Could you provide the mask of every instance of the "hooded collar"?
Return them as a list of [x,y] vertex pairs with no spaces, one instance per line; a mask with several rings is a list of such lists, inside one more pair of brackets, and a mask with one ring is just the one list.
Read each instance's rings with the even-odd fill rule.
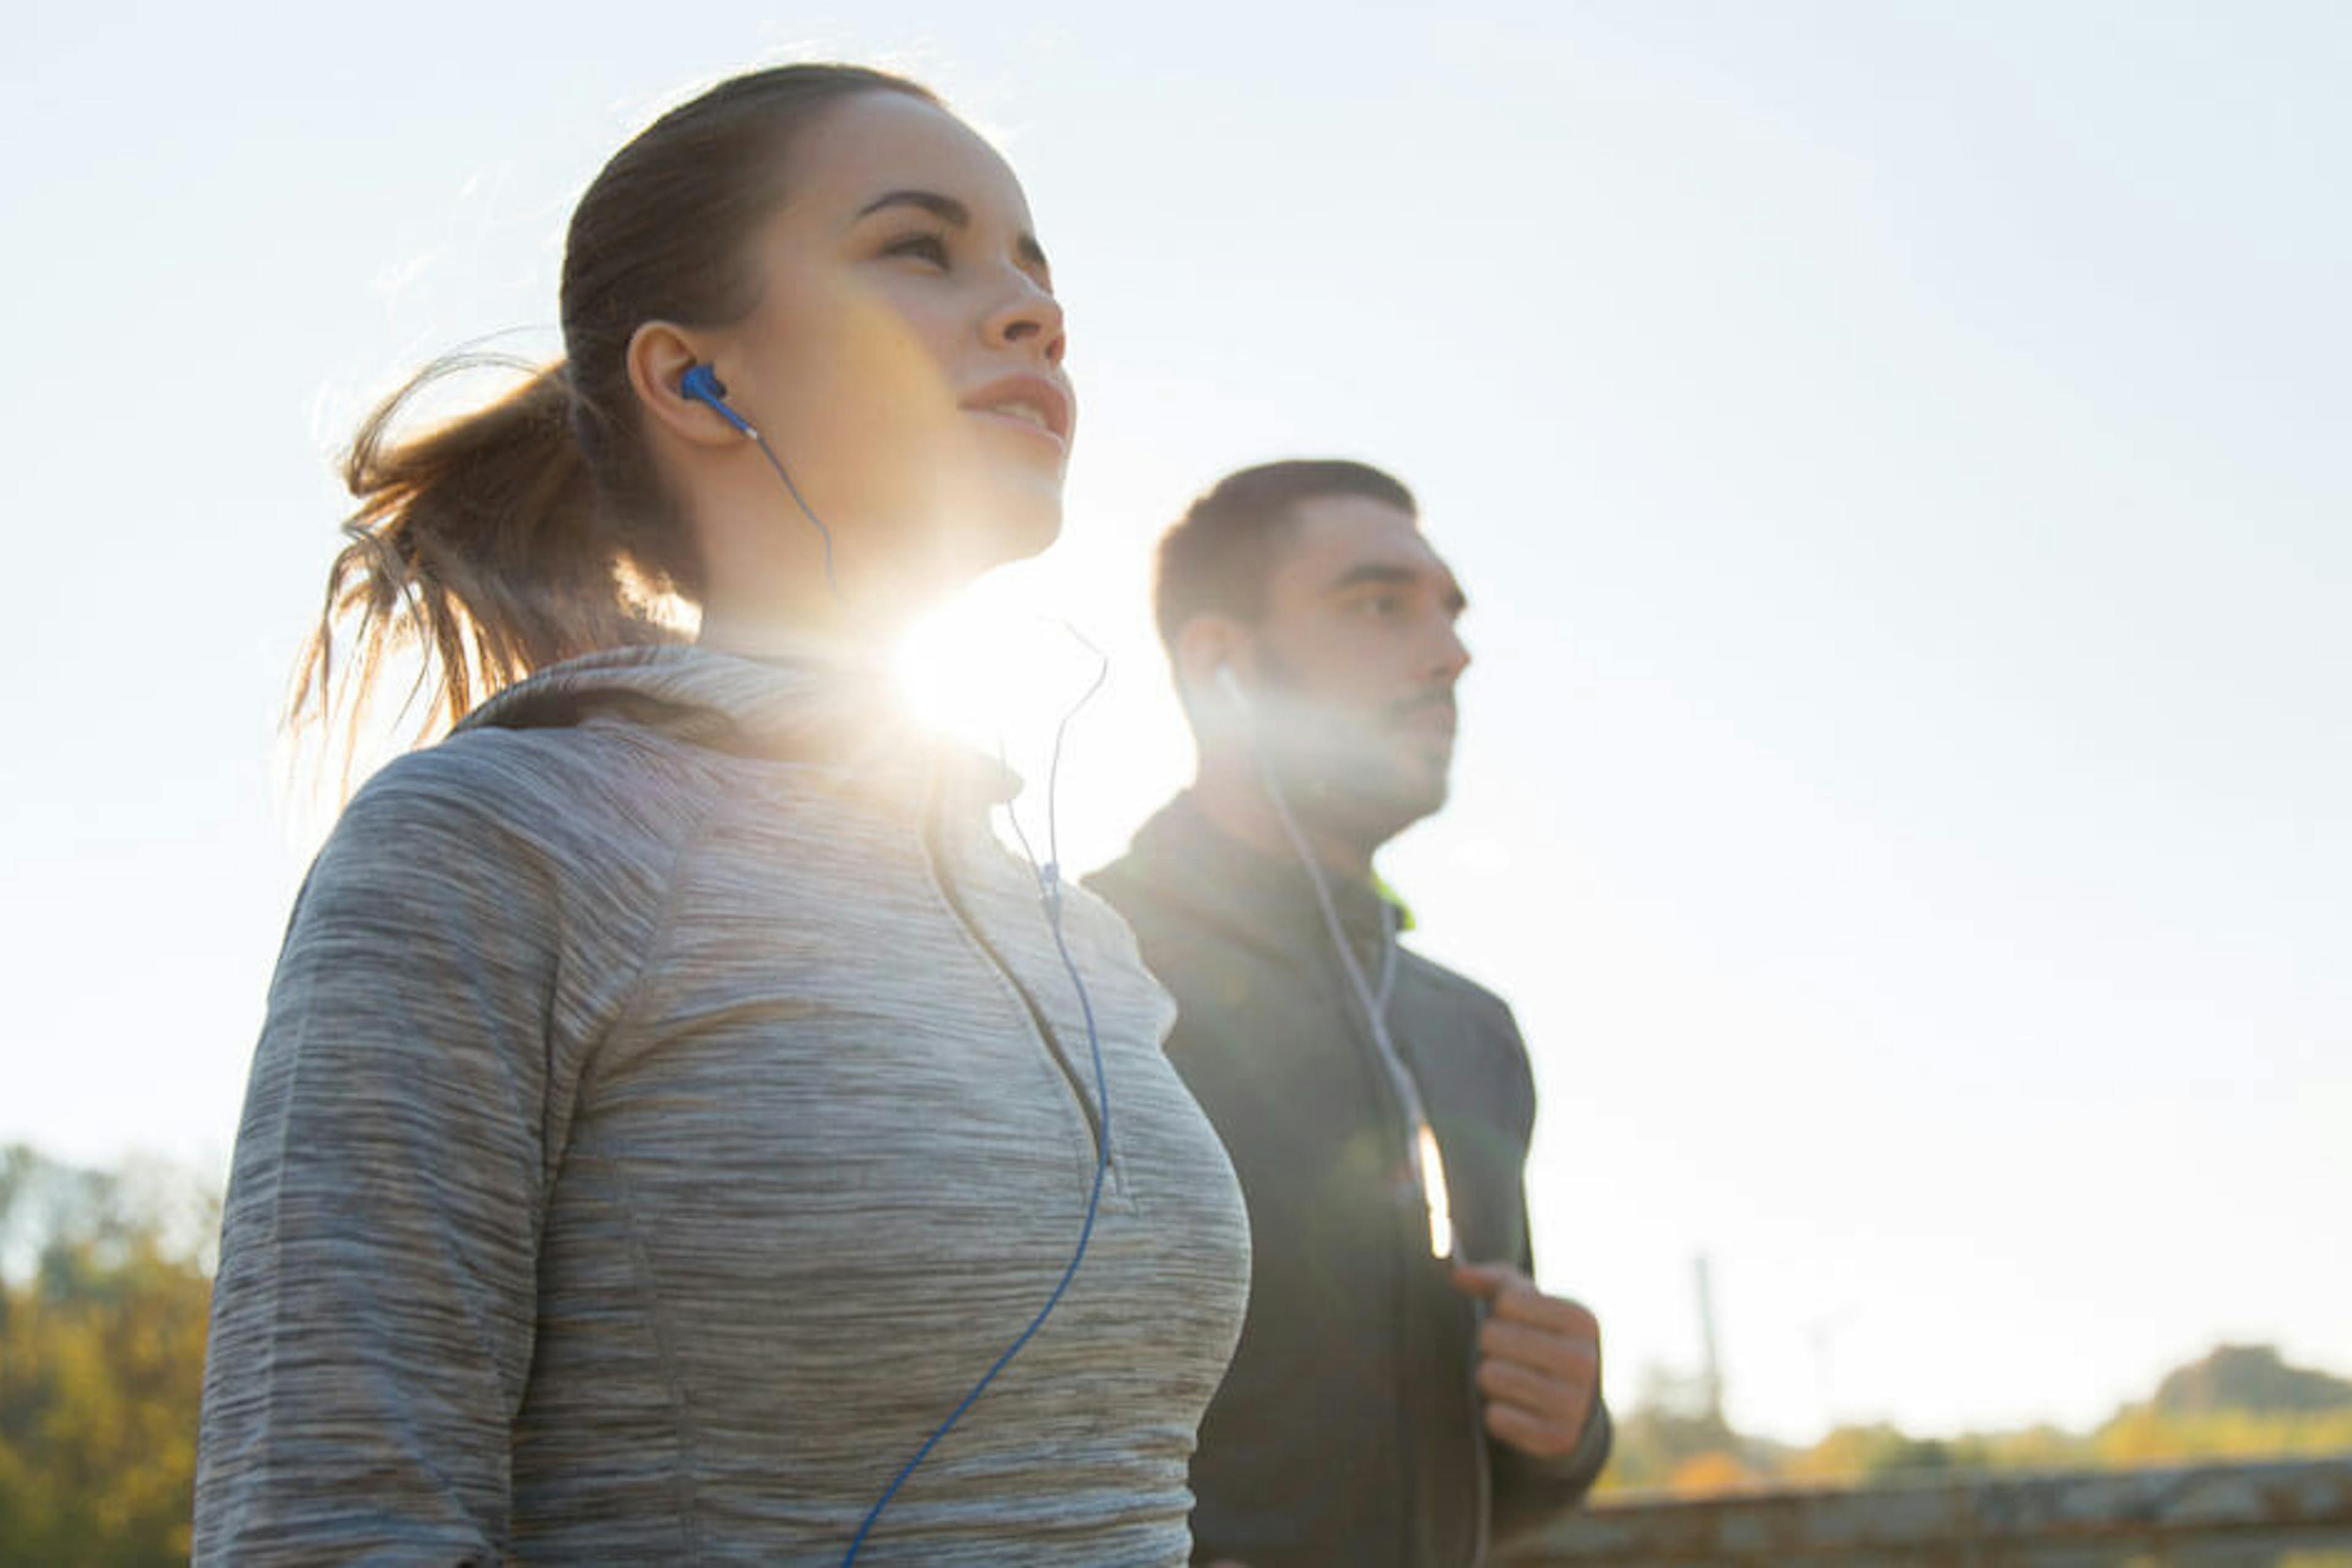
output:
[[816,763],[917,783],[943,769],[986,805],[999,804],[1017,795],[1020,782],[1001,763],[940,736],[913,718],[887,667],[879,659],[819,647],[757,658],[690,644],[667,644],[596,652],[551,666],[492,696],[459,722],[456,730],[570,728],[608,723],[631,724],[688,744],[757,760]]

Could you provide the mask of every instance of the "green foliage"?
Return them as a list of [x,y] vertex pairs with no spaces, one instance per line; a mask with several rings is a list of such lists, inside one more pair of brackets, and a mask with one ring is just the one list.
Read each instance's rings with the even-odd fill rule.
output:
[[2166,1416],[2199,1416],[2228,1412],[2281,1415],[2352,1411],[2352,1382],[2285,1363],[2274,1347],[2222,1345],[2200,1361],[2176,1370],[2162,1380],[2149,1406]]
[[167,1563],[186,1562],[209,1284],[196,1255],[171,1238],[174,1226],[121,1178],[55,1167],[19,1147],[0,1159],[0,1254],[12,1266],[0,1279],[0,1563]]
[[1746,1437],[1732,1429],[1715,1406],[1712,1390],[1701,1380],[1675,1378],[1653,1367],[1630,1411],[1614,1411],[1614,1434],[1610,1461],[1593,1489],[1601,1495],[1642,1489],[1696,1494],[1766,1481],[1777,1475],[1790,1452],[1768,1441]]
[[1653,1378],[1633,1410],[1619,1417],[1617,1449],[1597,1491],[1663,1489],[1693,1494],[1758,1483],[1826,1485],[1886,1484],[1958,1471],[2057,1470],[2352,1454],[2352,1382],[2285,1364],[2271,1347],[2224,1347],[2166,1377],[2152,1401],[2126,1406],[2089,1434],[2047,1426],[1923,1439],[1885,1424],[1840,1427],[1803,1450],[1780,1449],[1745,1436],[1676,1398],[1673,1379]]
[[1604,1493],[1622,1489],[1651,1489],[1669,1487],[1691,1461],[1712,1454],[1738,1454],[1741,1441],[1718,1416],[1684,1414],[1643,1403],[1616,1420],[1610,1462],[1596,1489]]
[[2352,1407],[2332,1411],[2274,1413],[2228,1409],[2195,1415],[2170,1415],[2149,1406],[2135,1406],[2112,1418],[2092,1436],[2092,1448],[2099,1462],[2118,1466],[2153,1465],[2215,1458],[2253,1458],[2315,1456],[2352,1452]]

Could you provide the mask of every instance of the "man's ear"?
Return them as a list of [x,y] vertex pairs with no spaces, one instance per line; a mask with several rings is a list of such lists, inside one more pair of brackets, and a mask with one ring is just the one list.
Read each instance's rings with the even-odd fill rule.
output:
[[1226,616],[1204,613],[1188,621],[1177,635],[1171,663],[1187,708],[1196,712],[1231,702],[1218,689],[1216,672],[1220,667],[1229,668],[1245,689],[1255,684],[1255,664],[1254,639],[1246,628]]
[[740,446],[744,439],[742,431],[709,405],[688,395],[681,386],[687,372],[698,363],[708,363],[709,345],[698,344],[682,329],[664,321],[645,321],[632,333],[624,359],[633,391],[651,425],[694,446]]

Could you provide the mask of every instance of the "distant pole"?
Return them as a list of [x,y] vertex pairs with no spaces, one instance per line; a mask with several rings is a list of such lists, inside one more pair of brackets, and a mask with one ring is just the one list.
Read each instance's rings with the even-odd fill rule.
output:
[[1850,1300],[1840,1307],[1811,1319],[1806,1328],[1811,1349],[1821,1423],[1825,1432],[1836,1427],[1832,1355],[1837,1340],[1859,1310],[1859,1302]]
[[1722,1421],[1723,1380],[1718,1351],[1709,1258],[1703,1252],[1694,1260],[1703,1351],[1703,1387],[1708,1417],[1719,1425]]

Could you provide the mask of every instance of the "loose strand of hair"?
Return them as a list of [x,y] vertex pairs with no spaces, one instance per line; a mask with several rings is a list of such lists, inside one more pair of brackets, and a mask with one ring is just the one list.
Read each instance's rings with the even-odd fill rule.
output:
[[[675,637],[624,588],[619,553],[599,519],[595,489],[572,434],[563,363],[533,368],[504,356],[461,353],[434,363],[377,406],[362,423],[342,464],[342,477],[358,504],[341,530],[346,542],[331,564],[318,620],[299,660],[287,715],[289,729],[316,729],[323,749],[340,758],[343,791],[382,710],[386,673],[403,654],[417,656],[417,674],[388,728],[417,745],[448,730],[488,695],[551,664],[591,650]],[[528,379],[479,408],[412,434],[402,430],[422,395],[460,374],[490,369],[523,374]]]

